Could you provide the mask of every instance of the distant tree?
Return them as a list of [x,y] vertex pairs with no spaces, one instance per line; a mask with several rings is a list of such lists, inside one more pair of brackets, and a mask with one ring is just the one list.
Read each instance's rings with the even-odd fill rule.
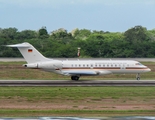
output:
[[97,40],[89,39],[91,40],[86,40],[86,44],[84,48],[85,52],[85,53],[87,56],[96,57],[101,57],[103,53],[103,49],[105,48],[102,48],[102,45],[105,43],[101,40]]
[[92,34],[86,39],[89,40],[104,40],[105,39],[103,35],[101,34],[95,33],[97,34]]
[[151,30],[148,30],[147,33],[151,41],[155,41],[155,29]]
[[44,38],[48,38],[49,37],[46,27],[41,27],[43,28],[39,29],[39,38],[44,39]]
[[20,40],[29,39],[37,38],[37,32],[36,31],[28,30],[24,30],[22,31],[17,33],[16,38],[16,39]]
[[68,43],[75,38],[72,37],[72,34],[67,32],[68,31],[63,28],[61,28],[57,30],[51,32],[51,34],[50,38],[54,40],[61,41],[61,42],[66,44],[67,43]]
[[16,28],[8,28],[4,29],[1,29],[0,32],[0,38],[3,38],[7,40],[14,40],[16,37],[18,29]]
[[[98,31],[94,30],[92,33],[90,30],[84,29],[78,30],[80,29],[75,29],[69,33],[68,33],[66,29],[62,28],[59,29],[51,32],[50,36],[45,28],[47,27],[43,27],[38,31],[28,30],[24,30],[20,32],[17,28],[6,28],[4,29],[0,28],[0,45],[4,45],[17,43],[24,42],[28,42],[32,44],[44,55],[48,57],[67,57],[65,58],[73,57],[77,57],[77,48],[80,47],[81,49],[81,57],[98,57],[111,58],[124,57],[122,58],[131,57],[129,58],[136,57],[155,57],[155,29],[151,30],[148,30],[144,27],[140,26],[136,26],[130,29],[129,29],[123,33],[117,32],[110,32]],[[21,57],[21,55],[17,49],[15,48],[10,48],[2,46],[0,48],[0,57]]]
[[104,34],[104,31],[100,30],[102,31],[99,31],[93,30],[93,33],[97,34],[95,33],[100,34]]
[[[144,50],[146,53],[148,58],[152,58],[155,57],[155,41],[151,42],[149,42],[145,43],[149,45],[147,45],[148,49],[147,48]],[[146,51],[146,49],[147,49],[147,50]]]
[[147,29],[144,27],[140,26],[136,26],[132,28],[127,30],[124,34],[125,38],[125,40],[126,40],[131,43],[135,43],[139,42],[148,41],[149,39],[147,35]]
[[85,40],[91,35],[91,31],[86,29],[80,29],[82,30],[76,29],[73,36],[76,40],[77,39]]

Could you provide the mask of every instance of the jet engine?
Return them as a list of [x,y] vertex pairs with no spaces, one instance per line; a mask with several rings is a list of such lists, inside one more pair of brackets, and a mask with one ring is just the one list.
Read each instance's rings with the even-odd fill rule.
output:
[[62,67],[62,62],[61,61],[53,60],[54,61],[50,61],[38,63],[38,68],[45,69],[61,69]]
[[62,67],[62,62],[57,60],[51,60],[53,61],[49,61],[34,63],[26,64],[22,65],[27,68],[33,68],[46,69],[54,69],[52,70],[57,69],[61,69]]
[[27,68],[38,68],[38,64],[36,63],[31,63],[29,64],[24,64],[23,66]]

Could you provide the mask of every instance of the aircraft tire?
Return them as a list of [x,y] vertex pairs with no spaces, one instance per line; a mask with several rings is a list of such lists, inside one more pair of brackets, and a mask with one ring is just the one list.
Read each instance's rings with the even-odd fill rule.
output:
[[137,80],[140,80],[140,77],[137,77]]
[[77,77],[76,75],[74,80],[78,81],[79,79],[78,75]]
[[73,80],[78,81],[79,79],[79,77],[77,76],[71,76],[71,80]]

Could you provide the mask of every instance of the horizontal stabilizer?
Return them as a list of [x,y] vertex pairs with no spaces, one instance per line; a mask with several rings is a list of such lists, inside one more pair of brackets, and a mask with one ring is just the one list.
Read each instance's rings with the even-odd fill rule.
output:
[[30,47],[32,46],[28,43],[22,43],[20,44],[8,45],[5,46],[10,47],[14,47],[21,48]]

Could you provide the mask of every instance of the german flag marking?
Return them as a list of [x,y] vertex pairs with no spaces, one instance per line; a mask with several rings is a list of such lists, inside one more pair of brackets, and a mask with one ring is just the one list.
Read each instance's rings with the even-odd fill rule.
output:
[[28,49],[28,52],[33,52],[33,50],[32,49]]

